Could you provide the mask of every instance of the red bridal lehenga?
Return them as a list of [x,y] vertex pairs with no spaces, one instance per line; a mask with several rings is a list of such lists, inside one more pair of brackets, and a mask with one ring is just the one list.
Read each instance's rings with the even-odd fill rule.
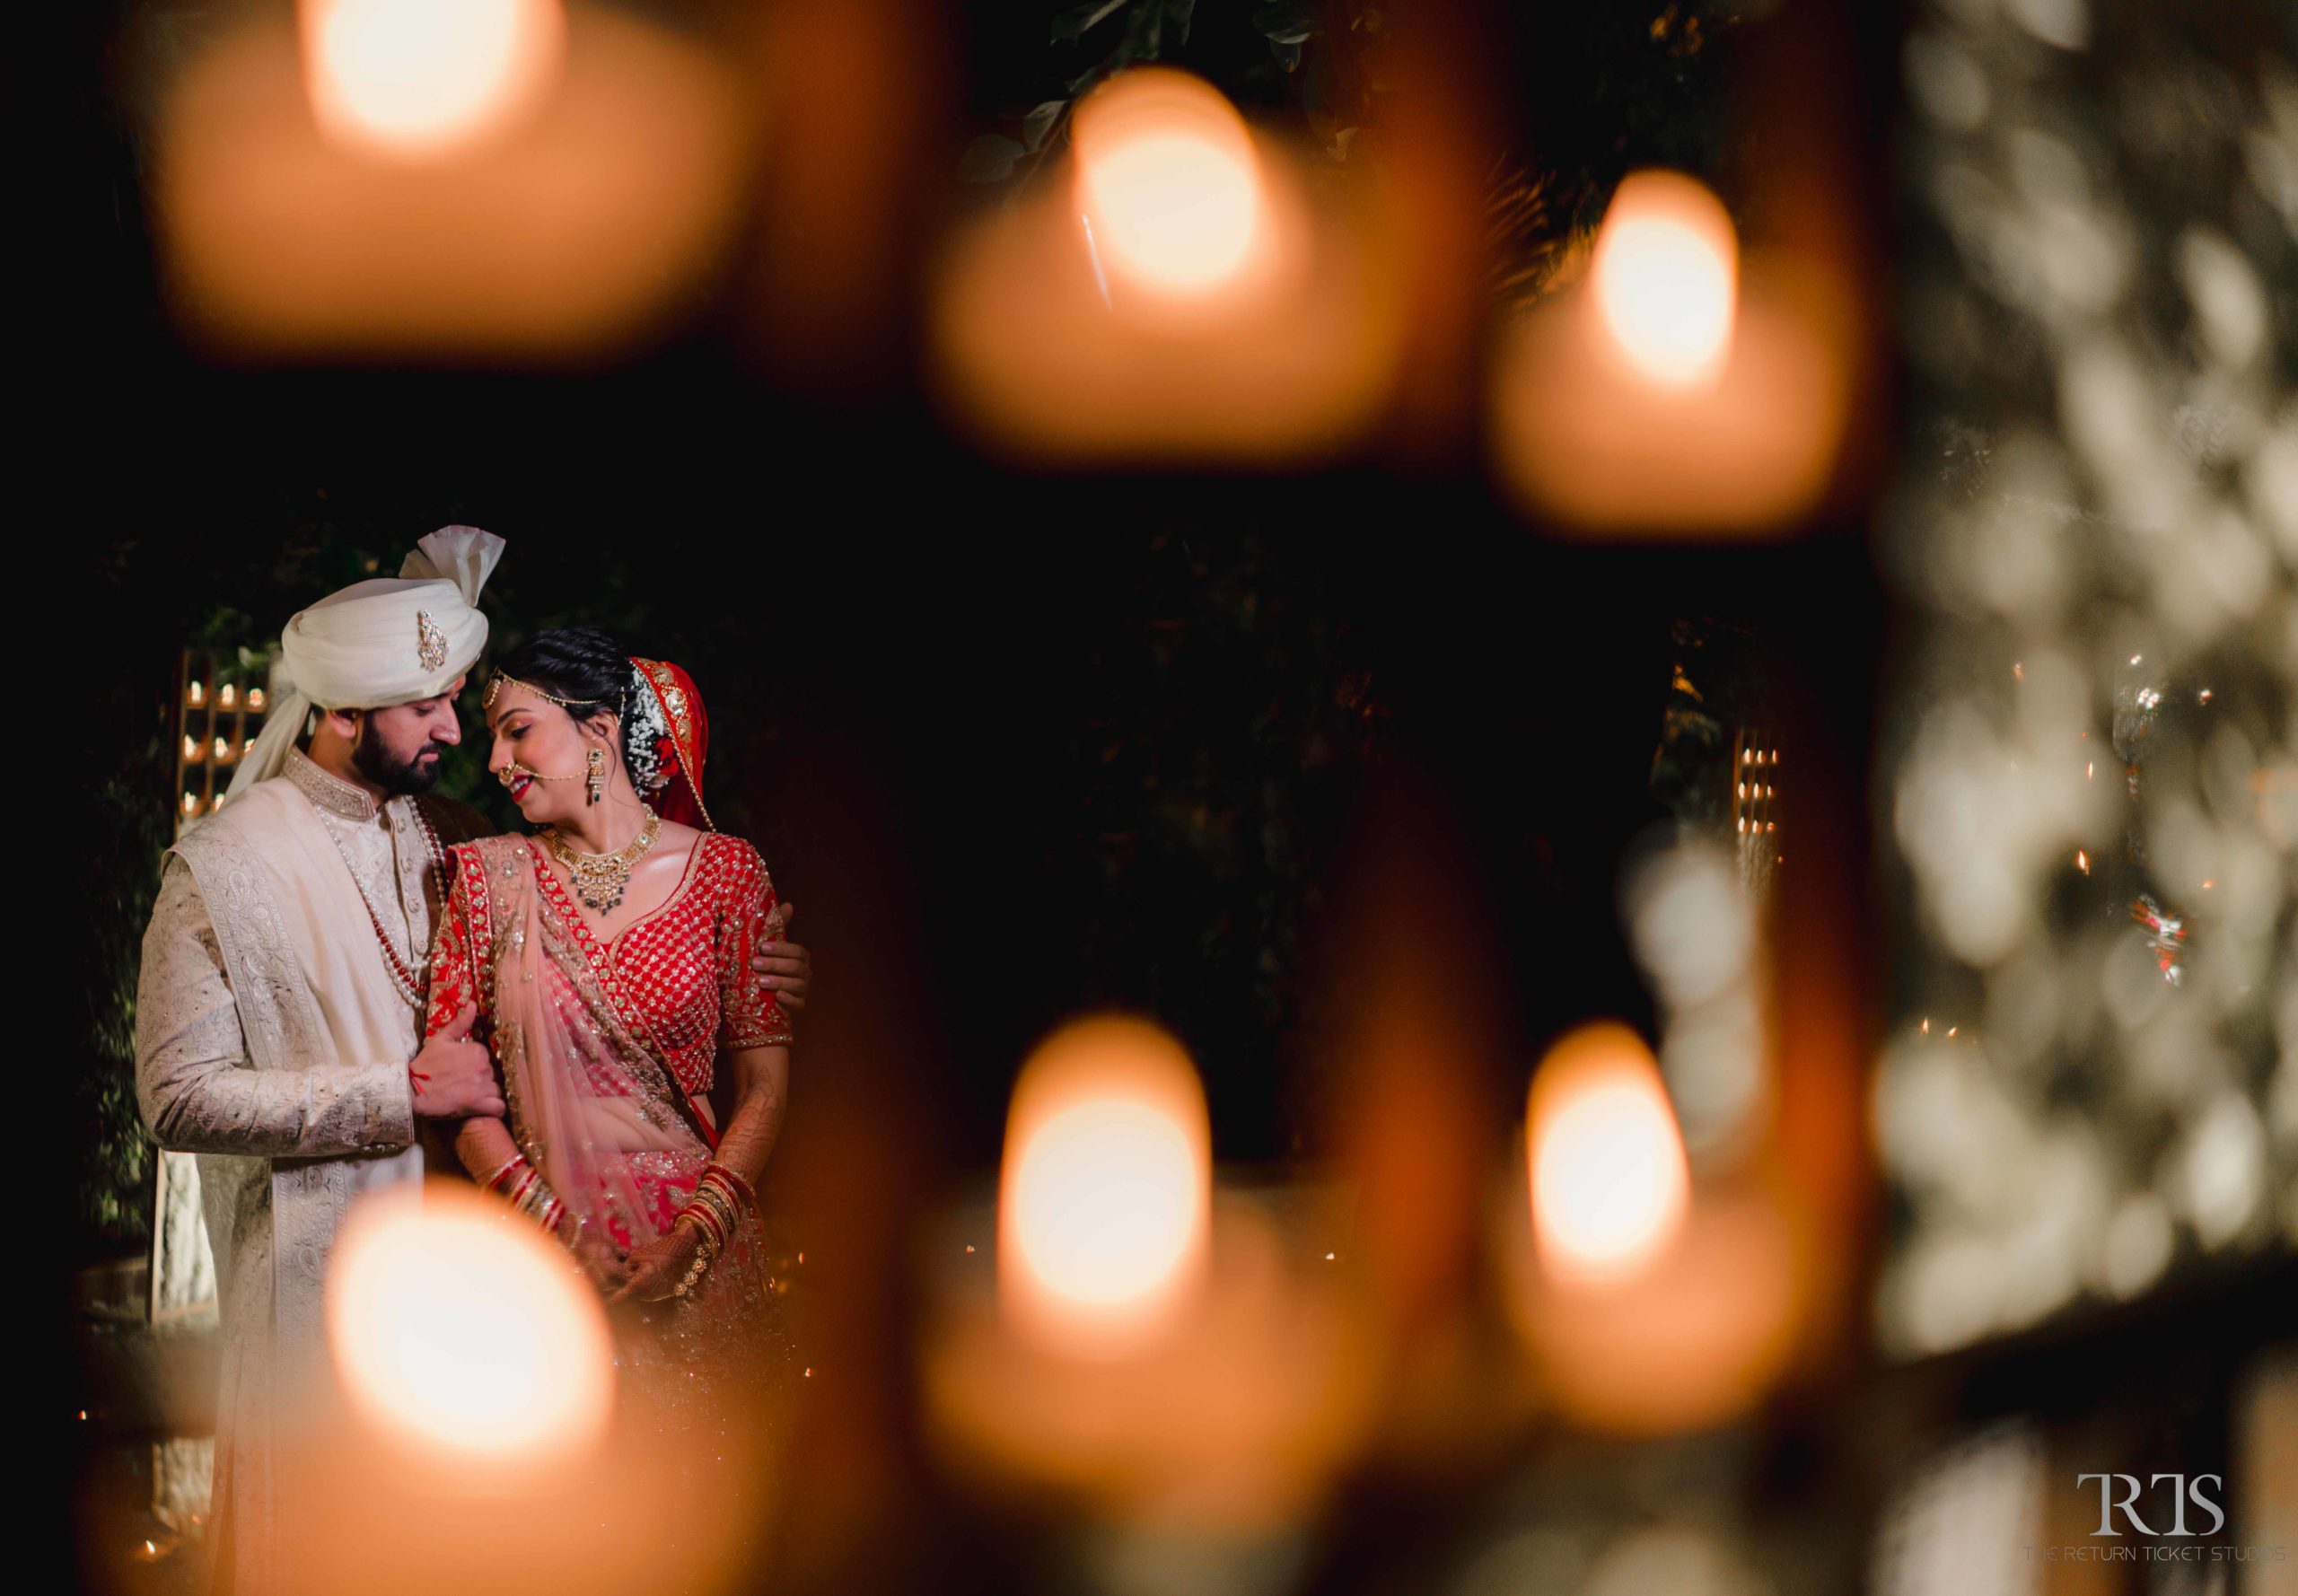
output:
[[[452,847],[452,882],[434,951],[428,1030],[440,1030],[469,1003],[476,1007],[504,1080],[509,1128],[520,1150],[580,1223],[577,1256],[622,1255],[669,1232],[712,1157],[719,1131],[708,1100],[721,1053],[790,1042],[785,1013],[750,963],[776,899],[761,859],[746,841],[709,831],[697,838],[677,890],[662,906],[601,942],[531,837],[501,836]],[[612,1315],[621,1385],[634,1409],[695,1469],[767,1446],[790,1386],[794,1349],[775,1296],[756,1215],[750,1212],[692,1292],[680,1299],[617,1307]],[[681,748],[683,769],[699,769],[698,750]]]

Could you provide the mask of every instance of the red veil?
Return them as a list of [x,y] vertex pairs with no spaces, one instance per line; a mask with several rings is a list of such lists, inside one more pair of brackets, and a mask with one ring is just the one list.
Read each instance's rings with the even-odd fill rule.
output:
[[707,718],[704,702],[691,678],[683,669],[669,662],[633,658],[632,664],[658,702],[668,733],[657,739],[658,768],[669,780],[657,793],[648,795],[662,819],[711,831],[716,830],[702,799],[701,784],[708,738]]

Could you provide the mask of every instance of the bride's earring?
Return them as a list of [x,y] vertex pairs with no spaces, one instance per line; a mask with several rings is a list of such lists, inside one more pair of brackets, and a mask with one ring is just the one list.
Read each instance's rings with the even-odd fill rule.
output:
[[588,804],[596,805],[602,800],[605,780],[604,750],[594,745],[589,751],[585,782]]

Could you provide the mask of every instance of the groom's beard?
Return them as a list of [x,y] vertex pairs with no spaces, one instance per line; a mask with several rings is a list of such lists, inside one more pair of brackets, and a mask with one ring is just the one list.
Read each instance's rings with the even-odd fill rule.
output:
[[391,754],[372,734],[361,737],[351,750],[351,762],[363,776],[386,793],[396,795],[412,795],[429,792],[434,785],[443,768],[446,744],[428,740],[404,759]]

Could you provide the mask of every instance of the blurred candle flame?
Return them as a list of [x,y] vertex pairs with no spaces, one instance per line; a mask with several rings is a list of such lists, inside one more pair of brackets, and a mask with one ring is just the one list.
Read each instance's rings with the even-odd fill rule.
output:
[[1722,373],[1731,344],[1737,297],[1738,246],[1731,221],[1719,198],[1695,180],[1672,171],[1649,171],[1629,174],[1619,185],[1598,236],[1592,267],[1596,304],[1622,355],[1642,374],[1669,388],[1712,387]]
[[[1373,1326],[1332,1261],[1309,1265],[1290,1243],[1298,1224],[1338,1223],[1345,1204],[1331,1195],[1223,1188],[1214,1192],[1201,1282],[1156,1336],[1135,1335],[1118,1346],[1100,1325],[1057,1341],[1022,1329],[989,1276],[958,1252],[937,1271],[930,1329],[920,1347],[931,1441],[960,1487],[1001,1498],[1019,1486],[1102,1519],[1196,1534],[1258,1534],[1302,1521],[1346,1459],[1362,1447],[1378,1411]],[[952,1232],[970,1231],[981,1219],[969,1212],[952,1215]]]
[[[654,338],[685,314],[727,241],[736,175],[749,136],[734,77],[689,36],[610,6],[560,10],[561,0],[303,0],[293,23],[260,9],[192,51],[163,95],[153,190],[158,249],[171,317],[189,343],[231,359],[314,355],[463,359],[474,355],[577,363]],[[417,92],[433,70],[453,93]],[[383,92],[393,83],[408,89],[404,105]]]
[[1209,1248],[1210,1137],[1202,1089],[1186,1054],[1170,1036],[1145,1022],[1107,1016],[1073,1023],[1048,1039],[1026,1064],[1011,1104],[999,1206],[999,1285],[1005,1310],[1023,1332],[1075,1355],[1118,1356],[1158,1336],[1196,1293]]
[[1208,83],[1168,67],[1136,67],[1113,76],[1076,102],[1066,167],[958,228],[937,267],[932,317],[932,386],[954,423],[993,448],[1038,459],[1302,460],[1328,458],[1366,434],[1394,373],[1403,331],[1394,261],[1380,192],[1365,182],[1312,180],[1307,160],[1281,139],[1254,127]]
[[1646,170],[1623,179],[1599,232],[1585,277],[1513,317],[1504,335],[1492,394],[1498,465],[1531,508],[1566,525],[1618,532],[1759,531],[1781,529],[1814,508],[1828,487],[1847,418],[1851,343],[1857,331],[1846,283],[1823,260],[1775,250],[1741,251],[1729,216],[1713,192],[1682,173]]
[[501,1480],[517,1466],[582,1456],[601,1443],[612,1413],[611,1346],[599,1298],[557,1246],[497,1202],[434,1181],[419,1198],[390,1192],[354,1210],[335,1249],[327,1302],[328,1331],[337,1369],[352,1407],[385,1434],[432,1458],[467,1463],[468,1485]]
[[1079,103],[1073,126],[1077,193],[1090,248],[1123,283],[1160,298],[1190,300],[1237,285],[1265,240],[1267,203],[1259,163],[1242,118],[1210,83],[1171,69],[1145,69],[1123,75]]
[[1578,1028],[1557,1043],[1536,1072],[1528,1106],[1528,1170],[1534,1233],[1543,1266],[1557,1279],[1609,1280],[1637,1274],[1672,1242],[1684,1226],[1690,1179],[1685,1150],[1656,1063],[1639,1037],[1623,1024],[1601,1022]]
[[[565,1248],[505,1204],[462,1181],[439,1179],[374,1191],[355,1203],[338,1233],[324,1285],[327,1380],[303,1399],[283,1404],[274,1439],[278,1568],[294,1573],[278,1586],[318,1596],[399,1596],[409,1566],[423,1566],[425,1596],[497,1596],[518,1590],[590,1596],[645,1589],[714,1593],[735,1590],[746,1529],[771,1511],[779,1477],[769,1465],[763,1411],[750,1396],[720,1387],[711,1399],[717,1427],[697,1468],[692,1434],[679,1430],[668,1407],[694,1400],[688,1365],[645,1367],[644,1319],[672,1306],[635,1312],[618,1346],[599,1292]],[[391,1556],[345,1556],[353,1547],[389,1547]]]
[[565,17],[557,0],[303,0],[306,79],[316,118],[333,138],[371,153],[412,160],[437,157],[504,129],[534,109],[557,75],[565,52]]
[[1761,1165],[1692,1188],[1649,1055],[1627,1027],[1606,1023],[1574,1032],[1541,1065],[1556,1097],[1533,1109],[1531,1144],[1535,1199],[1528,1209],[1517,1187],[1502,1233],[1521,1239],[1505,1250],[1510,1312],[1534,1356],[1544,1396],[1572,1423],[1606,1433],[1652,1435],[1709,1427],[1743,1414],[1781,1378],[1794,1355],[1815,1288],[1814,1240],[1780,1175]]

